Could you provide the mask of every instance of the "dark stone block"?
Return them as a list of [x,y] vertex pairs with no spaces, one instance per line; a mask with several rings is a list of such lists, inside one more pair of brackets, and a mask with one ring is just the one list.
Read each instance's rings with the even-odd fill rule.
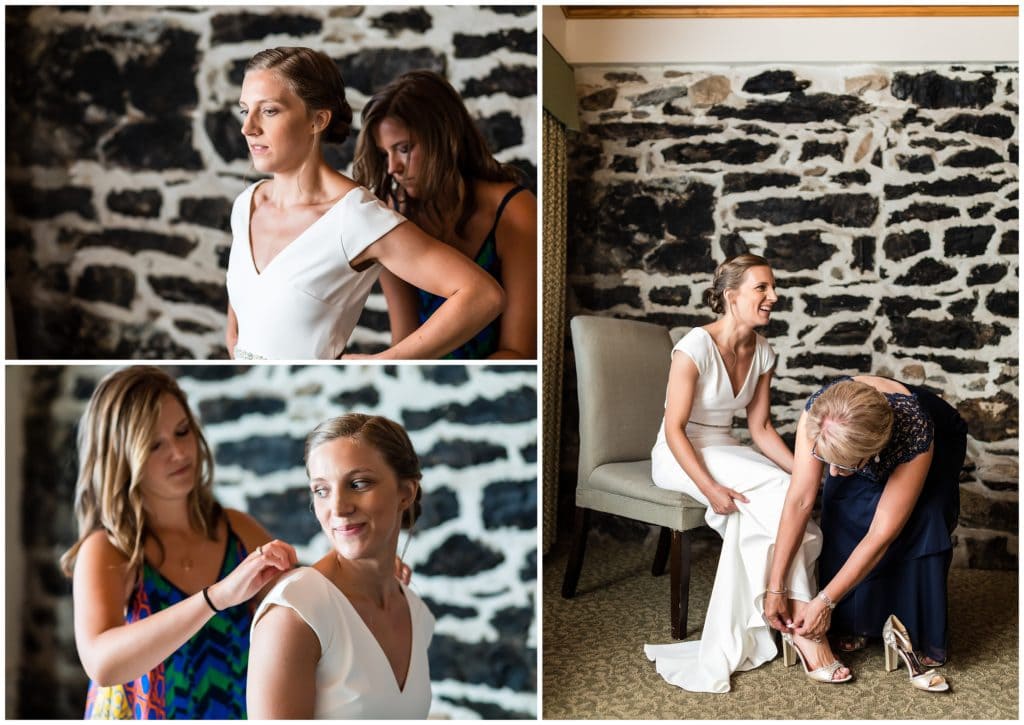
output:
[[975,298],[968,298],[955,301],[949,304],[947,311],[952,317],[960,319],[972,319],[972,314],[977,306],[978,300]]
[[421,501],[421,513],[416,522],[417,529],[426,530],[440,525],[456,518],[459,514],[460,509],[457,495],[451,488],[444,486],[423,494]]
[[77,281],[74,292],[75,296],[81,299],[99,302],[105,302],[129,309],[135,297],[136,288],[134,273],[124,267],[93,265],[85,268],[82,272]]
[[343,409],[349,411],[360,408],[376,408],[380,403],[380,394],[376,387],[372,384],[356,389],[344,391],[334,396],[330,399],[332,403],[338,405]]
[[1011,221],[1019,218],[1019,209],[1015,206],[1000,209],[995,215],[996,219],[1003,221]]
[[282,398],[253,395],[242,398],[219,397],[203,399],[198,403],[199,416],[204,425],[209,425],[237,420],[246,415],[256,414],[261,415],[272,415],[283,413],[286,408],[286,402]]
[[150,218],[158,217],[162,206],[162,195],[158,189],[132,190],[112,191],[107,195],[106,204],[109,209],[118,213],[128,216]]
[[[307,486],[297,486],[280,493],[269,493],[253,497],[246,497],[247,511],[269,531],[272,537],[295,543],[307,542],[320,532],[321,528],[315,516],[310,510],[311,492]],[[287,466],[301,465],[301,456]]]
[[960,497],[960,514],[959,521],[960,525],[973,528],[990,529],[1009,532],[1015,535],[1018,529],[1019,511],[1017,501],[994,500],[969,489],[961,488]]
[[692,114],[689,110],[679,107],[670,102],[663,104],[662,113],[667,116],[691,116]]
[[831,224],[848,227],[871,227],[878,214],[879,200],[868,194],[833,194],[810,199],[791,198],[787,199],[770,199],[740,202],[735,209],[736,217],[742,219],[756,219],[777,225],[819,219]]
[[614,88],[606,88],[590,94],[580,99],[579,104],[580,109],[584,111],[597,111],[609,109],[613,106],[617,97],[617,90]]
[[956,217],[960,214],[956,208],[936,203],[911,203],[905,210],[893,212],[885,224],[892,225],[911,220],[933,221]]
[[812,140],[804,143],[801,150],[800,161],[805,161],[816,158],[825,157],[830,157],[842,162],[845,151],[845,143],[824,143]]
[[976,80],[963,80],[945,77],[934,71],[927,71],[917,75],[901,72],[895,73],[891,83],[891,93],[900,100],[910,100],[918,106],[929,109],[965,107],[983,108],[992,102],[996,85],[995,79],[988,77],[983,77]]
[[148,116],[158,117],[188,110],[196,106],[198,98],[195,82],[199,62],[197,45],[199,40],[199,35],[183,29],[171,27],[164,29],[149,48],[146,55],[129,58],[124,67],[124,78],[132,105]]
[[841,185],[845,188],[854,185],[865,185],[871,182],[871,176],[866,170],[859,169],[854,171],[837,173],[832,178],[833,181]]
[[883,249],[888,259],[895,261],[901,260],[918,254],[929,249],[931,244],[930,235],[924,230],[916,229],[909,232],[897,232],[887,235],[883,243]]
[[524,639],[528,633],[534,620],[534,609],[530,607],[505,607],[494,614],[490,622],[501,638]]
[[357,326],[378,332],[390,332],[390,322],[386,311],[373,310],[365,306],[360,314]]
[[630,286],[622,286],[610,288],[604,288],[593,286],[575,285],[574,290],[577,300],[582,307],[592,311],[601,311],[610,309],[621,304],[627,305],[639,310],[643,307],[638,288]]
[[190,334],[204,335],[216,331],[220,329],[198,323],[192,320],[182,319],[177,319],[173,321],[174,329]]
[[1001,254],[1016,254],[1018,251],[1018,231],[1014,229],[1005,231],[1001,237],[1000,244],[998,251]]
[[226,286],[220,283],[213,283],[197,281],[183,276],[172,276],[158,277],[151,275],[146,278],[154,292],[163,299],[173,302],[180,302],[204,305],[219,311],[226,310],[228,302]]
[[173,369],[175,377],[189,378],[206,382],[228,381],[248,373],[251,366],[243,365],[183,365]]
[[230,245],[217,245],[215,248],[215,252],[219,268],[223,270],[227,269],[230,253]]
[[[826,297],[818,297],[814,295],[808,294],[802,296],[805,313],[813,317],[827,317],[841,311],[863,311],[867,309],[871,302],[870,298],[845,295],[837,295]],[[791,285],[791,280],[786,279],[787,286]]]
[[519,449],[519,452],[525,462],[530,463],[537,463],[537,455],[538,447],[536,443],[530,443]]
[[937,321],[920,318],[904,319],[890,318],[890,326],[893,333],[891,341],[903,347],[920,347],[943,348],[962,350],[977,350],[989,345],[994,345],[1010,331],[998,324],[991,325],[983,323],[954,319],[941,320]]
[[940,309],[941,303],[937,300],[918,297],[900,296],[895,297],[885,297],[881,299],[878,311],[892,318],[899,317],[904,317],[916,310],[921,309]]
[[678,239],[694,240],[707,237],[715,231],[715,224],[713,214],[716,200],[714,188],[707,184],[692,182],[678,195],[669,197],[661,208],[661,214],[665,222],[666,230]]
[[967,281],[967,286],[974,286],[984,284],[991,284],[999,281],[1005,277],[1007,270],[1005,266],[997,264],[981,264],[972,268],[968,276]]
[[947,158],[944,164],[950,167],[985,167],[990,165],[1003,163],[1005,160],[1002,156],[993,150],[988,148],[976,148],[976,149],[961,151]]
[[170,236],[131,229],[113,228],[97,233],[82,232],[78,230],[62,229],[58,237],[58,243],[78,248],[97,247],[111,247],[133,254],[148,250],[160,251],[175,256],[187,256],[196,246],[197,242],[178,236]]
[[466,577],[493,569],[506,561],[503,553],[495,550],[486,544],[472,539],[462,533],[452,535],[433,551],[425,563],[417,567],[417,573],[427,576]]
[[526,481],[498,481],[487,485],[483,491],[482,518],[486,529],[497,529],[506,527],[531,530],[536,528],[537,506],[537,480]]
[[723,193],[737,193],[758,190],[769,187],[786,188],[797,186],[801,180],[798,175],[780,172],[770,173],[755,173],[744,172],[740,173],[725,173],[723,181]]
[[725,129],[719,127],[698,127],[690,125],[655,123],[610,122],[606,123],[586,125],[586,132],[601,139],[626,142],[627,147],[634,147],[643,142],[666,139],[678,139],[693,136],[701,136],[720,132]]
[[536,416],[536,390],[528,386],[523,386],[518,389],[505,393],[498,398],[490,399],[478,397],[468,404],[456,403],[444,404],[429,410],[402,410],[402,422],[409,431],[422,430],[440,421],[446,421],[464,425],[480,425],[492,423],[520,423],[534,420]]
[[992,313],[999,316],[1013,318],[1018,318],[1018,296],[1017,292],[1007,292],[993,291],[987,297],[985,301],[986,308]]
[[953,134],[965,133],[1003,139],[1010,139],[1014,133],[1014,123],[1011,117],[1000,114],[985,114],[979,115],[964,113],[956,115],[941,125],[936,127],[936,131]]
[[463,98],[472,98],[504,93],[516,98],[524,98],[536,95],[536,68],[528,65],[518,65],[510,66],[501,64],[491,70],[487,76],[481,79],[472,78],[467,80],[462,92]]
[[368,48],[361,51],[344,57],[338,64],[347,88],[351,87],[368,96],[381,88],[393,79],[408,71],[416,69],[431,70],[447,77],[447,63],[444,55],[427,47],[406,49],[398,48]]
[[431,676],[439,681],[446,680],[520,692],[534,692],[536,688],[536,651],[507,641],[489,642],[485,641],[465,642],[446,634],[434,634],[428,653]]
[[227,232],[230,232],[230,219],[233,202],[225,197],[208,197],[204,198],[186,197],[180,200],[178,213],[181,220],[190,223]]
[[604,75],[604,79],[610,82],[621,84],[634,82],[645,83],[647,82],[644,76],[634,72],[609,72]]
[[616,155],[612,160],[610,166],[612,170],[618,172],[634,173],[638,171],[637,160],[635,157]]
[[255,14],[257,13],[231,11],[233,12],[214,15],[211,20],[212,34],[210,41],[212,45],[258,40],[273,35],[282,35],[296,37],[319,34],[322,29],[322,22],[315,17],[297,14],[278,12]]
[[689,287],[681,286],[663,287],[658,287],[651,290],[649,298],[652,303],[676,307],[681,307],[686,305],[690,302],[691,293]]
[[907,156],[900,154],[896,155],[897,166],[902,170],[911,173],[932,173],[935,169],[935,165],[933,159],[929,155]]
[[708,142],[679,144],[665,148],[662,152],[662,156],[667,162],[679,164],[694,164],[718,161],[725,164],[746,165],[763,162],[776,153],[779,147],[774,144],[762,144],[746,139],[738,139],[726,142]]
[[[303,466],[305,438],[295,438],[282,434],[264,436],[253,436],[240,440],[222,442],[216,446],[215,457],[218,466],[236,465],[258,475],[265,475],[273,472],[290,470]],[[308,516],[308,492],[302,508]],[[261,517],[256,516],[262,522],[266,521]]]
[[852,239],[852,249],[853,261],[851,265],[852,269],[859,269],[865,271],[873,269],[874,265],[876,242],[874,236],[863,236]]
[[629,98],[631,99],[633,108],[656,105],[667,103],[687,95],[687,88],[684,86],[670,86],[655,89]]
[[964,400],[957,404],[956,408],[967,424],[970,434],[975,440],[989,442],[1016,439],[1019,427],[1018,400],[1008,392],[1001,391],[987,398]]
[[954,546],[962,544],[967,548],[967,560],[966,567],[971,568],[1001,569],[1017,571],[1018,567],[1017,544],[1015,536],[1011,545],[1009,536],[997,536],[987,539],[975,539],[963,537],[955,534],[953,538]]
[[874,329],[874,321],[865,319],[838,323],[831,328],[822,336],[820,343],[825,346],[858,345],[865,345]]
[[934,285],[955,278],[957,274],[956,268],[931,258],[926,258],[919,261],[904,274],[896,278],[895,285]]
[[497,704],[474,700],[467,697],[456,697],[441,695],[440,699],[457,707],[471,711],[484,720],[515,720],[519,719],[536,720],[536,715],[520,711],[509,710]]
[[843,355],[815,352],[792,356],[787,359],[787,369],[792,370],[822,367],[846,373],[855,372],[869,373],[872,371],[871,362],[871,355],[864,354],[860,355]]
[[910,355],[898,353],[894,355],[899,358],[906,358],[922,362],[933,362],[939,365],[944,372],[956,374],[966,374],[987,373],[989,365],[987,361],[978,359],[949,356],[916,354]]
[[800,93],[812,84],[806,80],[798,80],[791,71],[766,71],[747,79],[742,88],[743,92],[768,95],[787,92]]
[[529,5],[503,5],[499,6],[481,5],[481,9],[485,9],[496,14],[502,14],[522,17],[530,15],[535,12],[535,6]]
[[475,123],[481,132],[491,152],[495,153],[522,144],[524,137],[523,127],[519,118],[508,111],[500,111],[490,117],[477,119]]
[[845,125],[855,116],[868,113],[874,109],[856,97],[823,93],[805,95],[801,94],[794,94],[784,101],[767,101],[751,103],[742,108],[735,108],[723,105],[715,106],[708,110],[708,115],[719,118],[731,118],[776,123],[797,124],[818,123],[830,121]]
[[881,149],[876,149],[872,156],[871,160],[871,164],[876,167],[880,169],[883,167],[883,160],[881,152]]
[[657,246],[644,260],[644,268],[649,271],[662,272],[670,274],[709,272],[713,272],[716,266],[715,262],[710,255],[710,242],[705,239],[698,239],[689,241],[678,241],[666,242]]
[[988,244],[995,232],[995,227],[986,225],[973,227],[953,227],[946,230],[944,234],[944,247],[946,256],[978,256],[984,254]]
[[28,184],[13,183],[9,181],[6,187],[8,199],[13,206],[16,214],[33,220],[50,219],[65,213],[75,213],[84,219],[96,219],[96,213],[92,199],[92,188],[69,186],[47,189],[40,189]]
[[443,617],[452,617],[458,619],[472,619],[478,616],[478,610],[473,607],[468,607],[449,604],[439,602],[425,596],[421,598],[436,619],[439,620]]
[[466,365],[423,365],[417,367],[423,379],[429,382],[440,385],[454,386],[455,387],[463,385],[469,381],[469,376]]
[[[403,11],[386,12],[377,17],[370,18],[370,23],[372,27],[385,30],[390,37],[396,37],[405,31],[422,34],[429,30],[433,27],[431,15],[422,7],[418,7]],[[456,35],[456,53],[458,56],[458,35]]]
[[970,175],[953,179],[945,179],[932,182],[917,182],[905,185],[884,185],[884,192],[887,200],[901,199],[913,195],[919,195],[940,197],[953,196],[975,196],[995,191],[1001,188],[1002,184],[987,179],[981,180],[974,176]]
[[796,233],[790,233],[766,237],[766,243],[764,255],[774,269],[792,272],[819,268],[826,261],[830,259],[837,250],[835,246],[821,242],[820,232],[809,230],[802,230]]
[[535,32],[517,28],[500,31],[481,36],[455,33],[453,37],[456,58],[476,58],[486,56],[499,50],[504,49],[516,53],[520,53],[536,56],[537,45]]
[[218,155],[225,161],[245,159],[249,157],[248,145],[241,133],[241,125],[239,117],[233,110],[225,110],[209,113],[204,116],[204,129]]
[[537,552],[535,548],[527,556],[523,566],[519,571],[519,580],[525,582],[537,581]]
[[993,204],[989,203],[980,203],[968,209],[969,216],[973,219],[977,219],[985,215],[990,210],[993,208]]
[[508,458],[506,449],[502,446],[480,441],[469,441],[461,439],[441,439],[429,451],[420,454],[421,467],[425,469],[442,465],[457,469],[461,469]]
[[199,170],[203,168],[202,159],[193,147],[191,119],[181,116],[167,116],[152,120],[145,120],[132,123],[120,129],[102,145],[101,150],[107,162],[133,170],[144,171],[162,171],[172,169]]
[[727,259],[750,251],[749,247],[741,234],[738,233],[722,234],[719,239],[719,246],[725,258]]

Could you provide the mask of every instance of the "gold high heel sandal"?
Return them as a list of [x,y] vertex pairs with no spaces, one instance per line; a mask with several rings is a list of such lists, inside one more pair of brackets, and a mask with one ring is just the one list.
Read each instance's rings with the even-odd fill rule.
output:
[[852,673],[841,679],[833,679],[835,672],[844,666],[837,658],[831,663],[813,670],[809,669],[803,654],[789,633],[782,632],[782,650],[784,667],[795,665],[798,657],[807,677],[817,682],[838,684],[850,681],[852,677]]
[[898,668],[900,657],[904,661],[909,672],[910,683],[917,689],[930,692],[944,692],[949,690],[949,685],[944,678],[936,673],[934,669],[925,670],[913,648],[908,632],[900,620],[893,613],[886,621],[883,627],[882,634],[885,650],[885,671],[890,672]]

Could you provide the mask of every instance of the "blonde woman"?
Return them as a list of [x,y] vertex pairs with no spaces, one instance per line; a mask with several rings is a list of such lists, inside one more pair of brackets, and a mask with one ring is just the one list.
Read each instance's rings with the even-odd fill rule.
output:
[[86,718],[185,719],[233,719],[245,717],[245,677],[251,610],[244,605],[277,575],[295,564],[295,551],[282,541],[271,541],[267,532],[246,513],[222,508],[212,494],[213,460],[206,442],[176,381],[157,367],[131,367],[107,375],[96,388],[79,425],[79,473],[74,502],[80,538],[60,560],[65,573],[73,577],[74,631],[79,656],[90,681]]
[[[777,649],[770,629],[761,616],[760,600],[764,596],[768,561],[790,479],[793,457],[770,420],[770,383],[777,355],[755,328],[768,324],[772,308],[778,300],[773,273],[764,257],[745,253],[720,264],[704,300],[720,316],[714,323],[691,330],[673,348],[664,419],[652,455],[652,476],[656,486],[684,492],[707,505],[706,521],[724,540],[700,641],[645,646],[645,651],[665,680],[688,691],[728,693],[732,673],[757,667],[776,657]],[[820,531],[807,519],[794,531],[793,566],[780,587],[794,611],[801,611],[816,594],[814,564],[820,550]],[[800,640],[809,676],[821,682],[846,682],[850,672],[835,659],[826,641]],[[749,434],[761,452],[742,445],[731,433],[733,415],[745,409]]]
[[776,630],[805,637],[823,637],[828,630],[839,636],[840,648],[851,650],[865,646],[865,638],[882,636],[890,652],[886,665],[895,667],[897,655],[905,660],[915,688],[945,692],[949,684],[927,668],[944,663],[948,655],[947,578],[952,552],[951,533],[956,525],[959,508],[959,474],[965,458],[967,425],[953,408],[929,390],[879,376],[861,375],[833,381],[810,397],[798,425],[793,478],[778,531],[769,578],[769,590],[783,587],[825,469],[821,517],[824,545],[820,563],[821,593],[803,612],[793,612],[783,596],[768,595],[764,611]]
[[427,716],[432,698],[427,654],[435,619],[417,595],[396,580],[393,572],[400,529],[413,525],[419,508],[421,474],[418,459],[405,430],[392,420],[377,416],[350,414],[322,422],[306,439],[306,461],[314,513],[331,546],[330,552],[310,567],[303,567],[281,579],[263,601],[254,618],[248,677],[248,716],[259,719],[419,719]]

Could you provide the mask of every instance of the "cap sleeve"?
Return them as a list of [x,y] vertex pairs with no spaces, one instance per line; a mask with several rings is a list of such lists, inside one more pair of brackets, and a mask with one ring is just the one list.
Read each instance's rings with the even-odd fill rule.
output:
[[283,578],[273,587],[260,604],[253,618],[252,629],[272,605],[282,606],[293,610],[310,628],[315,634],[320,642],[321,652],[327,651],[334,638],[333,616],[330,607],[330,592],[325,588],[331,584],[315,570],[309,567],[302,567]]
[[690,357],[696,366],[700,375],[704,375],[710,367],[713,342],[708,332],[698,327],[691,330],[677,342],[672,351],[673,356],[678,351],[682,351]]
[[402,215],[386,206],[368,190],[363,187],[357,187],[348,193],[343,200],[345,206],[342,217],[341,243],[346,259],[350,262],[356,258],[368,247],[383,236],[405,221]]
[[758,360],[758,376],[774,369],[777,361],[777,356],[771,344],[762,336],[758,334],[756,338],[757,344],[756,352]]

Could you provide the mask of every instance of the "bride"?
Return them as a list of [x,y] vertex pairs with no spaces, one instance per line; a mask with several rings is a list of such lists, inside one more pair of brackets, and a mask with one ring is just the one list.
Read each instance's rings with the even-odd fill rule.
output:
[[[652,476],[656,486],[683,492],[708,506],[705,521],[724,539],[701,640],[662,645],[645,645],[645,653],[666,681],[689,691],[723,693],[729,691],[731,673],[752,669],[774,658],[778,652],[770,630],[761,616],[761,603],[767,590],[786,595],[797,618],[816,592],[814,565],[821,549],[820,529],[809,521],[786,583],[767,583],[768,566],[794,460],[791,452],[772,425],[769,413],[771,376],[777,357],[768,342],[753,329],[768,324],[772,307],[778,301],[773,273],[764,257],[744,253],[721,263],[703,300],[721,317],[710,325],[693,329],[674,346],[663,422],[652,452]],[[836,660],[826,641],[813,641],[794,635],[790,639],[812,680],[841,683],[852,679],[849,670]],[[750,436],[762,453],[740,444],[731,434],[733,413],[745,408]]]

